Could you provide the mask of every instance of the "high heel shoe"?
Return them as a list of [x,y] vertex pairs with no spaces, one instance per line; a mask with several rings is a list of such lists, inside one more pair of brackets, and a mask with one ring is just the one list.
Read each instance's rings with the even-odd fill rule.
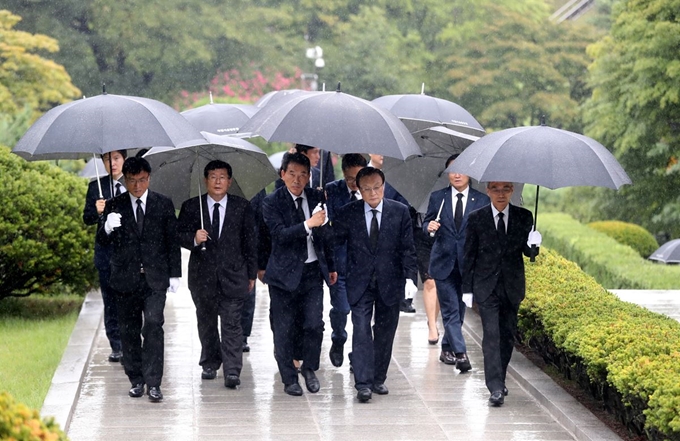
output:
[[[437,338],[433,340],[428,338],[428,342],[430,345],[434,345],[438,344],[439,339],[440,335],[438,329],[437,332]],[[428,323],[428,330],[429,328],[429,321]]]

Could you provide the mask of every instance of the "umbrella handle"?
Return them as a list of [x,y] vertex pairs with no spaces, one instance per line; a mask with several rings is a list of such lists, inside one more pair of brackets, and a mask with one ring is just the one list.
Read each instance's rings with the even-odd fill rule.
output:
[[[197,173],[198,193],[199,209],[199,213],[201,225],[201,229],[204,229],[203,210],[202,200],[201,193],[200,177]],[[206,251],[206,246],[205,242],[202,242],[201,247],[201,251]],[[198,150],[198,146],[196,149],[196,164],[198,161],[199,154]]]

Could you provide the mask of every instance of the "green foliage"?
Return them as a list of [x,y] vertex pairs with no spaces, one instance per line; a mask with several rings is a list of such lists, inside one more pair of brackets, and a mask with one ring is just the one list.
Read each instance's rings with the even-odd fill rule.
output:
[[38,441],[42,440],[53,441],[67,440],[66,436],[52,417],[45,420],[41,419],[38,411],[30,409],[23,404],[16,402],[11,395],[5,392],[0,392],[0,439],[14,440],[19,441]]
[[80,91],[71,84],[71,80],[63,66],[41,56],[47,53],[53,54],[59,50],[57,41],[44,35],[35,35],[13,29],[22,18],[5,10],[0,10],[0,115],[6,114],[0,120],[5,120],[4,124],[11,126],[15,123],[15,118],[21,115],[27,106],[31,111],[31,120],[35,119],[43,112],[58,104],[65,103],[78,96]]
[[539,230],[543,236],[543,243],[581,266],[585,272],[592,276],[601,284],[610,289],[677,289],[680,278],[680,266],[660,265],[644,259],[634,250],[629,246],[620,244],[614,239],[587,226],[582,224],[567,214],[555,213],[544,213],[539,215]]
[[6,147],[0,146],[0,299],[9,296],[21,296],[52,291],[57,286],[83,293],[96,282],[96,273],[93,263],[92,230],[85,227],[81,219],[82,208],[86,192],[86,181],[45,163],[30,163],[12,154]]
[[588,226],[611,237],[621,244],[630,246],[639,253],[641,257],[646,258],[650,256],[659,246],[654,236],[642,227],[635,224],[619,221],[601,221],[588,224]]
[[680,435],[680,356],[680,323],[670,318],[620,300],[597,284],[594,279],[586,275],[573,263],[566,260],[553,251],[543,248],[535,264],[527,264],[527,296],[520,308],[519,328],[526,337],[536,340],[547,339],[571,360],[578,361],[584,365],[591,384],[598,391],[612,386],[621,396],[626,411],[618,417],[631,421],[644,421],[644,432],[657,435],[652,439],[677,439]]
[[33,115],[33,110],[26,104],[22,110],[14,114],[0,114],[0,145],[14,146],[21,137],[27,131],[31,124]]

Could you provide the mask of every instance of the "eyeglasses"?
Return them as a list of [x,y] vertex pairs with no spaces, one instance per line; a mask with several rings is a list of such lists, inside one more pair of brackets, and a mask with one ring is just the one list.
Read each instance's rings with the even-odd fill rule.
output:
[[345,179],[347,183],[355,183],[356,181],[356,177],[345,176]]
[[513,188],[505,187],[501,188],[493,188],[489,190],[492,193],[498,195],[504,194],[508,194],[513,192]]
[[369,188],[368,187],[360,188],[360,191],[368,194],[375,193],[379,192],[383,186],[383,184],[380,185],[375,187]]
[[231,178],[227,176],[211,175],[209,175],[207,179],[213,182],[222,181],[227,181]]
[[144,177],[146,178],[134,179],[130,178],[126,178],[125,182],[126,182],[127,185],[133,186],[137,184],[144,184],[148,182],[149,181],[149,177]]

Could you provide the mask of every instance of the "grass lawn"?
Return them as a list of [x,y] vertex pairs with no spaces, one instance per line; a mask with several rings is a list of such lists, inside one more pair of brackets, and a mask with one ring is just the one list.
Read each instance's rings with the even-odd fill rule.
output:
[[24,299],[11,298],[0,300],[0,391],[8,391],[17,401],[25,404],[31,408],[40,409],[49,388],[54,373],[60,361],[76,321],[83,298],[72,296],[45,298],[31,296]]

